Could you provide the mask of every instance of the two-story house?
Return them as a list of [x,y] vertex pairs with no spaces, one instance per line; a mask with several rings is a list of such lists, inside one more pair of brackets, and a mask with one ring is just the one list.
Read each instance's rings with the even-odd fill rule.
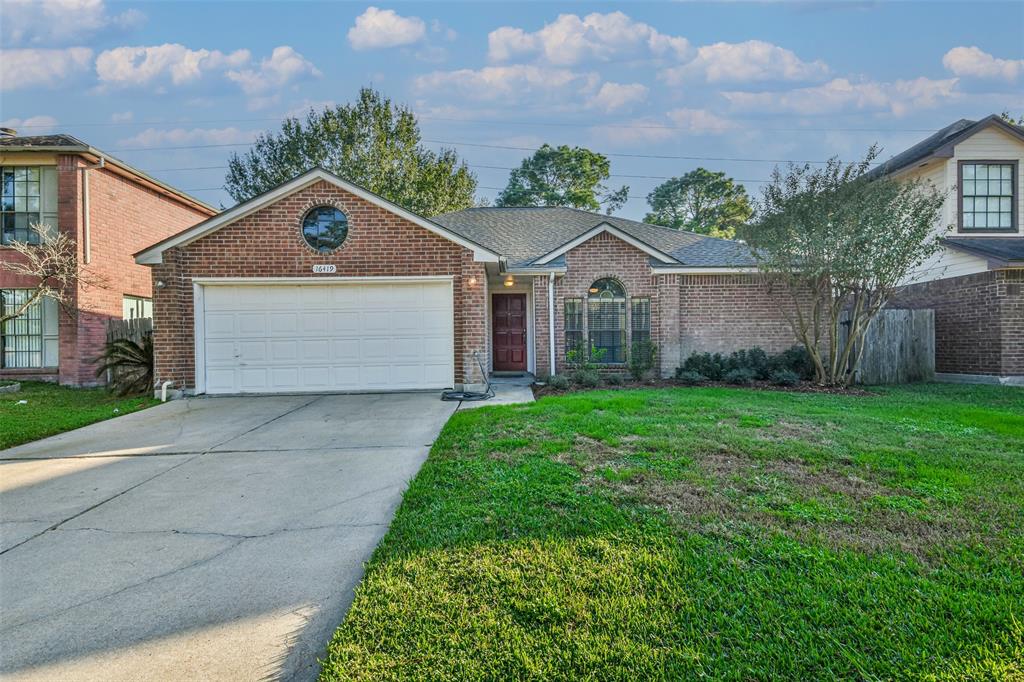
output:
[[932,308],[935,312],[936,371],[939,379],[971,382],[1024,384],[1024,238],[1021,166],[1024,159],[1024,129],[993,115],[977,121],[959,120],[889,160],[873,172],[901,179],[924,179],[946,193],[946,202],[937,232],[942,236],[942,250],[913,273],[894,301],[891,307]]
[[[152,286],[149,268],[134,263],[134,252],[216,214],[216,209],[71,136],[63,134],[21,137],[8,133],[0,137],[0,262],[22,257],[8,246],[13,242],[38,242],[39,236],[30,226],[38,223],[71,236],[76,244],[80,267],[87,268],[102,287],[80,285],[67,295],[76,314],[65,314],[53,300],[46,299],[5,324],[0,332],[0,379],[18,378],[51,380],[70,385],[96,384],[94,359],[102,352],[107,320],[151,315]],[[38,281],[0,268],[0,303],[6,311],[15,311]]]

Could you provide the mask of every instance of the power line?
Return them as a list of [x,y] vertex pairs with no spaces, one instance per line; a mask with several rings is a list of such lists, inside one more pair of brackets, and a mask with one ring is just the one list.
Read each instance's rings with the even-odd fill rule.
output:
[[[781,159],[726,157],[711,157],[680,155],[663,155],[620,153],[609,152],[601,154],[609,157],[674,160],[734,162],[783,163],[810,164],[824,164],[828,161]],[[251,143],[227,143],[219,144],[124,148],[107,150],[111,152],[164,151],[240,147],[251,146]],[[445,145],[533,152],[537,151],[537,147],[531,147],[437,140],[423,138],[423,142]]]
[[[515,125],[535,127],[569,127],[574,128],[585,127],[631,129],[681,130],[692,130],[691,126],[649,123],[596,123],[592,121],[575,122],[458,118],[416,114],[416,119],[461,123],[492,125]],[[220,119],[130,121],[124,122],[81,122],[63,123],[62,126],[95,127],[163,126],[266,122],[279,122],[289,118],[301,118],[288,116]],[[938,128],[878,128],[856,127],[763,127],[748,125],[742,125],[743,130],[756,130],[766,132],[867,132],[890,133],[906,132],[929,133],[936,132]],[[19,129],[53,128],[48,124],[17,125]]]
[[[154,169],[150,169],[146,172],[152,173],[180,171],[209,170],[226,170],[230,166],[206,166],[202,167],[189,167]],[[644,175],[632,174],[621,174],[613,173],[608,176],[614,178],[668,180],[672,179],[677,176]],[[478,169],[487,169],[511,171],[519,167],[509,167],[469,163],[465,164],[471,168]],[[732,178],[733,182],[748,183],[766,183],[771,181],[769,180],[738,179]]]

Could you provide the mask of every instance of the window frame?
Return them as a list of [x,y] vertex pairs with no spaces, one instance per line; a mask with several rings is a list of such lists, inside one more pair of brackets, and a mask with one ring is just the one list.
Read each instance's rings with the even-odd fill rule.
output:
[[[36,199],[37,207],[34,211],[26,209],[18,211],[16,205],[9,210],[4,207],[0,198],[0,246],[9,246],[13,243],[18,241],[17,236],[11,241],[6,241],[5,237],[7,233],[3,226],[6,216],[13,216],[16,223],[18,215],[25,215],[29,217],[26,224],[24,243],[37,246],[40,242],[40,235],[32,229],[32,223],[43,224],[44,183],[42,166],[24,165],[2,165],[0,169],[0,197],[4,196],[4,173],[9,171],[15,173],[20,170],[29,171],[35,171],[37,189],[34,195],[26,193],[23,198],[27,201],[32,198]],[[11,194],[12,199],[16,201],[19,195]],[[26,186],[32,181],[25,178],[24,182]],[[16,177],[12,179],[12,183],[19,182]],[[34,214],[35,220],[31,219]],[[19,229],[15,226],[15,230]]]
[[[563,323],[564,357],[568,361],[569,353],[580,348],[587,338],[586,327],[586,299],[579,297],[568,297],[563,300]],[[578,326],[570,326],[570,316],[569,309],[570,305],[578,306],[578,312],[571,316],[578,320]],[[576,335],[576,345],[570,344],[570,334]]]
[[[59,326],[57,304],[52,298],[44,297],[20,316],[7,321],[4,326],[0,326],[0,368],[7,370],[30,370],[53,369],[59,367]],[[39,350],[14,350],[10,353],[39,353],[39,363],[35,364],[8,366],[7,361],[8,350],[7,346],[9,337],[39,338]],[[5,325],[16,325],[20,320],[24,323],[38,322],[39,333],[8,334],[5,329]],[[31,291],[31,288],[15,287],[0,289],[0,310],[7,305],[7,293],[23,291]],[[48,356],[54,358],[52,363],[47,362]],[[39,317],[33,317],[34,312]]]
[[[651,341],[652,328],[652,317],[651,298],[648,296],[629,297],[629,304],[630,318],[629,325],[630,333],[629,346],[631,351],[634,344],[638,342],[636,335],[639,331],[644,337],[638,341]],[[637,312],[635,308],[638,304],[646,306],[646,311],[642,313],[642,318],[646,325],[638,327],[636,320]]]
[[[122,294],[122,320],[141,319],[152,319],[152,308],[153,298],[127,294]],[[142,314],[130,317],[124,317],[124,312],[127,307],[130,310],[141,310]],[[150,315],[144,315],[148,307]]]
[[[621,366],[628,362],[630,338],[629,304],[630,298],[626,289],[620,280],[614,277],[598,277],[588,288],[586,300],[586,341],[588,345],[588,352],[600,346],[594,343],[593,334],[598,333],[616,333],[620,334],[619,356],[614,359],[607,359],[608,353],[599,360],[594,360],[593,364],[608,366]],[[604,302],[618,305],[622,307],[614,313],[621,321],[621,329],[605,329],[595,330],[592,324],[592,306]],[[600,300],[601,292],[596,294],[590,291],[599,283],[606,280],[613,282],[621,292],[621,296],[613,295],[605,301]]]
[[[960,159],[957,164],[957,234],[1015,234],[1019,232],[1018,216],[1019,186],[1019,161],[1014,159]],[[1009,228],[995,227],[988,227],[980,228],[964,226],[964,212],[963,169],[965,165],[994,165],[1011,167],[1011,193],[1010,197],[1011,209],[1011,224]]]
[[[348,213],[340,207],[329,203],[322,203],[311,206],[304,211],[299,221],[299,229],[300,237],[307,248],[322,256],[328,255],[334,253],[344,246],[347,241],[351,227]],[[322,230],[317,232],[316,241],[316,245],[312,244],[306,231],[307,227],[306,224],[311,214],[325,210],[335,211],[344,217],[345,225],[345,232],[344,236],[337,245],[332,248],[324,248],[321,246]]]

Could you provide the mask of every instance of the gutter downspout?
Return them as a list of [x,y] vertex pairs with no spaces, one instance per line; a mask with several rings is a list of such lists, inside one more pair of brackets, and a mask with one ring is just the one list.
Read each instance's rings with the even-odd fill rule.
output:
[[556,346],[555,339],[555,323],[554,300],[554,288],[555,272],[549,272],[548,289],[549,329],[550,353],[550,373],[552,376],[556,374],[556,369],[555,350]]
[[97,169],[105,167],[105,157],[100,156],[98,163],[84,166],[81,168],[83,179],[83,249],[84,263],[88,265],[91,261],[91,240],[90,215],[89,170]]

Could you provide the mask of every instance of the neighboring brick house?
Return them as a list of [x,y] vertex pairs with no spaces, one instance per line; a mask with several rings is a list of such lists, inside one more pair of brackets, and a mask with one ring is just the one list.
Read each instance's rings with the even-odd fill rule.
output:
[[425,219],[321,169],[315,169],[138,253],[136,261],[153,267],[156,379],[192,393],[363,391],[442,388],[482,382],[477,357],[488,372],[531,372],[542,375],[564,371],[567,347],[587,340],[603,350],[605,365],[622,368],[632,341],[650,339],[660,348],[661,372],[669,375],[692,350],[727,351],[756,345],[779,352],[796,342],[786,323],[768,301],[747,248],[738,243],[568,208],[479,208]]
[[[107,320],[151,315],[151,276],[148,268],[135,264],[132,254],[145,246],[216,214],[215,209],[68,135],[20,137],[8,135],[0,138],[0,188],[2,192],[0,260],[9,262],[21,257],[7,246],[13,241],[32,242],[39,238],[29,227],[36,222],[71,236],[77,245],[79,264],[104,283],[103,288],[79,286],[69,296],[74,315],[64,314],[54,301],[47,299],[5,324],[0,332],[0,379],[19,378],[48,380],[70,385],[88,385],[97,383],[93,361],[102,351]],[[38,282],[0,268],[0,306],[13,311]]]
[[1021,224],[1024,187],[1020,172],[1024,154],[1024,129],[994,115],[978,121],[959,120],[881,165],[873,174],[911,180],[921,178],[948,194],[937,231],[942,237],[943,250],[915,271],[892,302],[890,307],[935,309],[936,370],[939,380],[1024,384],[1024,228]]

